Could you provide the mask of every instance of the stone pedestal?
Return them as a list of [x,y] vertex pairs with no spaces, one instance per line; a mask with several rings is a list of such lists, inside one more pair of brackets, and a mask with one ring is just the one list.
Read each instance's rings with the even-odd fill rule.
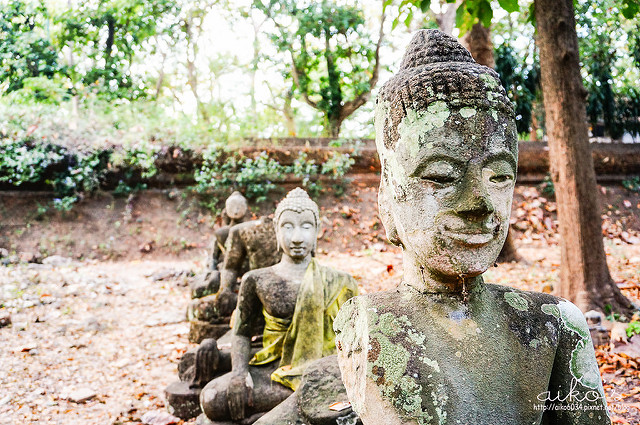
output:
[[199,401],[199,397],[201,390],[200,388],[189,388],[189,382],[178,381],[169,385],[165,390],[165,394],[169,407],[169,412],[174,415],[184,420],[188,420],[198,416],[201,412]]
[[190,320],[190,328],[188,338],[189,341],[193,343],[199,343],[205,339],[210,338],[218,339],[230,330],[229,324],[213,324],[208,322],[195,319]]

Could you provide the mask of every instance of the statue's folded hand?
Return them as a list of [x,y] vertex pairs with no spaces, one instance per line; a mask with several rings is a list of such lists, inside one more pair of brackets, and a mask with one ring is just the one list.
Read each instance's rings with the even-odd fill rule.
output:
[[229,382],[229,386],[227,390],[227,396],[230,415],[232,420],[237,421],[244,419],[246,416],[246,407],[252,405],[252,388],[250,375],[248,373],[244,374],[237,374],[233,376]]
[[237,301],[237,295],[233,292],[229,290],[222,290],[216,295],[216,300],[218,311],[221,316],[229,316],[233,312],[236,307]]

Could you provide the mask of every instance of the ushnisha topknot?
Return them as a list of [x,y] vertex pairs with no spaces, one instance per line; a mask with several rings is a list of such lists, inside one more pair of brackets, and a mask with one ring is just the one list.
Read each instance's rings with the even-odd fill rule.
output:
[[469,52],[453,37],[438,30],[421,30],[414,34],[401,63],[399,71],[383,85],[376,100],[377,106],[386,108],[383,140],[386,148],[393,148],[397,139],[397,128],[409,109],[416,111],[426,110],[434,102],[445,102],[448,107],[461,107],[466,106],[488,108],[494,108],[514,118],[513,106],[500,82],[498,74],[492,69],[476,63]]
[[284,199],[282,199],[275,210],[274,225],[277,226],[281,215],[284,211],[288,210],[300,213],[303,211],[308,210],[313,213],[316,227],[317,229],[319,222],[319,211],[318,206],[309,196],[306,191],[298,187],[289,192]]

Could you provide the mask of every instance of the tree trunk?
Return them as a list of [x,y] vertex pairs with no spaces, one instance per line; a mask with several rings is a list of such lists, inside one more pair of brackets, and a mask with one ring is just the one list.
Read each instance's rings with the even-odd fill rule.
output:
[[480,22],[473,25],[471,30],[464,35],[461,41],[463,45],[472,55],[475,60],[480,64],[491,68],[495,68],[495,64],[493,50],[493,46],[490,35],[490,29],[483,26]]
[[293,94],[294,96],[293,87],[286,92],[284,101],[283,112],[285,120],[285,125],[287,129],[289,136],[293,137],[297,137],[297,132],[294,114],[293,111],[292,104]]
[[518,262],[522,260],[521,256],[518,253],[514,241],[513,234],[510,227],[508,233],[502,249],[498,257],[497,262]]
[[[455,26],[456,9],[460,4],[460,0],[457,0],[455,3],[447,4],[446,7],[446,11],[443,13],[436,14],[436,21],[440,30],[450,35],[452,35],[453,30]],[[445,6],[441,1],[441,11]]]
[[107,36],[105,48],[105,67],[109,67],[114,42],[115,34],[115,19],[109,14],[106,19],[107,21]]
[[338,118],[327,117],[326,121],[327,123],[327,129],[326,133],[328,137],[336,138],[340,136],[339,135],[341,127],[343,120]]
[[610,275],[606,261],[603,242],[594,168],[589,143],[585,101],[586,95],[580,72],[578,44],[573,4],[573,0],[534,0],[540,57],[541,77],[552,178],[556,192],[561,240],[561,278],[559,294],[575,303],[584,311],[594,309],[603,310],[608,304],[614,312],[629,314],[632,307],[630,301],[624,297]]

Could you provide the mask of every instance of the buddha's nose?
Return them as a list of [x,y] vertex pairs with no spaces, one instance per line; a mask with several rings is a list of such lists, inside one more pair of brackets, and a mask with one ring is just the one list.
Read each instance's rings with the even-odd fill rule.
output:
[[464,179],[459,198],[455,207],[455,212],[459,215],[467,219],[473,220],[482,219],[492,214],[495,210],[484,181],[482,177],[482,168],[477,165],[471,165],[468,169]]
[[302,232],[300,228],[296,227],[297,228],[294,228],[291,239],[292,243],[299,244],[303,242],[303,239]]

